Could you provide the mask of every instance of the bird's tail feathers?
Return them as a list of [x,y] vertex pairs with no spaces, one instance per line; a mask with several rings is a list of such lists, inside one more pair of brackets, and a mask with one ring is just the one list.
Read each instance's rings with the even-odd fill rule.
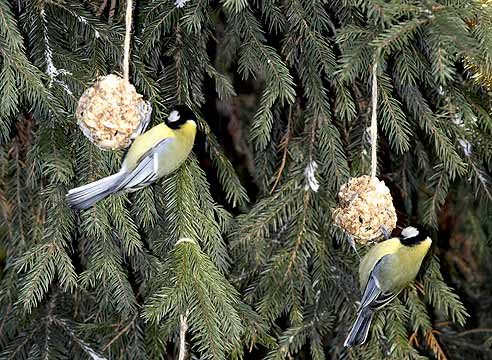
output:
[[344,347],[350,347],[364,344],[367,339],[368,334],[371,323],[374,315],[374,311],[367,307],[363,307],[360,311],[355,322],[344,343]]
[[69,207],[76,209],[86,209],[90,207],[107,196],[117,191],[119,185],[126,175],[125,171],[116,173],[116,174],[106,177],[94,182],[72,189],[67,193],[66,197]]

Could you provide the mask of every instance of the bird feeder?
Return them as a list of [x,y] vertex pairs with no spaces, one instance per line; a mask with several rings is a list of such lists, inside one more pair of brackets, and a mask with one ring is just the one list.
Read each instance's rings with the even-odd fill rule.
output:
[[396,227],[397,217],[392,197],[388,188],[383,181],[371,176],[361,176],[352,179],[341,187],[338,195],[340,206],[333,211],[333,217],[334,223],[343,229],[356,241],[361,244],[365,244],[372,241],[375,241],[383,236],[386,229],[389,233]]
[[140,132],[147,120],[147,116],[150,111],[150,104],[142,99],[142,95],[138,94],[135,88],[132,84],[120,77],[111,74],[106,76],[100,77],[93,86],[87,89],[80,98],[76,112],[76,117],[79,125],[85,136],[99,148],[105,150],[114,150],[127,147],[131,143],[131,139]]

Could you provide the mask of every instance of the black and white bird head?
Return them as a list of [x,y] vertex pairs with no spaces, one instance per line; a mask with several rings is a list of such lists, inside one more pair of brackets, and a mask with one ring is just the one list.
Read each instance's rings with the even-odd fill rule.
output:
[[173,129],[178,129],[184,124],[188,122],[193,123],[196,127],[196,117],[192,111],[188,106],[184,105],[178,105],[171,111],[169,115],[166,119],[165,122],[167,126]]
[[412,246],[416,245],[420,243],[428,238],[428,235],[426,231],[422,229],[418,229],[414,227],[410,226],[408,226],[402,230],[400,235],[399,238],[401,243],[406,246]]

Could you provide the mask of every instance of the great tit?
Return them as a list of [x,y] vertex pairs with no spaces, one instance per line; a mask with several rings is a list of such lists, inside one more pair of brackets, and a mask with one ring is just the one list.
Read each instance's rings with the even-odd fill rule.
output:
[[413,227],[405,227],[399,237],[389,239],[373,246],[367,253],[362,260],[359,267],[359,277],[360,287],[363,294],[358,311],[356,320],[344,343],[345,348],[365,343],[372,320],[375,311],[383,307],[396,297],[416,276],[421,266],[422,262],[430,247],[432,242],[424,231],[420,231]]
[[76,209],[87,209],[110,194],[132,192],[142,188],[173,172],[186,160],[192,149],[196,133],[196,118],[189,108],[185,106],[177,106],[169,115],[164,122],[136,137],[125,155],[120,171],[115,174],[83,186],[72,189],[67,193],[66,197],[69,207]]

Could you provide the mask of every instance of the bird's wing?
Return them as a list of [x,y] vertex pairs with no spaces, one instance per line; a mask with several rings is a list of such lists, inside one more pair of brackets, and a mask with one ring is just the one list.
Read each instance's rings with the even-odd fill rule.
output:
[[378,277],[381,273],[381,269],[388,266],[392,266],[393,259],[393,255],[389,254],[382,257],[376,264],[371,272],[363,294],[359,309],[369,307],[373,310],[376,310],[386,305],[398,295],[400,291],[388,293],[383,293],[381,289],[380,281]]
[[158,171],[159,155],[165,153],[170,144],[175,141],[175,138],[165,138],[157,143],[140,157],[137,167],[130,172],[128,174],[121,182],[117,190],[120,191],[133,191],[150,184],[158,179]]

